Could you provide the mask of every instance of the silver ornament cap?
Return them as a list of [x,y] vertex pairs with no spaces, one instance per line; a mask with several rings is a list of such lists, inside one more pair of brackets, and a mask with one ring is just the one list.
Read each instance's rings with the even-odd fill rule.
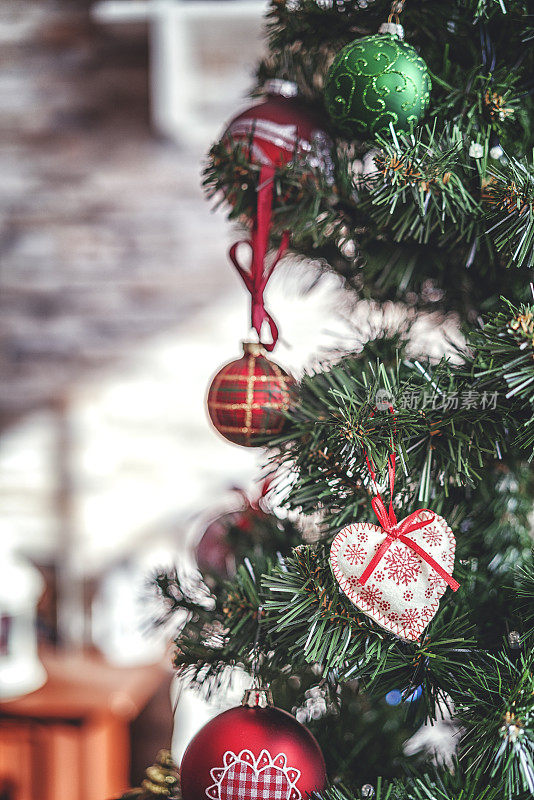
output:
[[389,34],[397,37],[402,40],[404,39],[404,31],[403,27],[400,23],[396,23],[388,21],[381,24],[379,28],[379,34]]
[[292,98],[298,96],[298,88],[297,84],[289,80],[277,79],[271,79],[266,81],[263,88],[264,94],[280,96],[286,98]]

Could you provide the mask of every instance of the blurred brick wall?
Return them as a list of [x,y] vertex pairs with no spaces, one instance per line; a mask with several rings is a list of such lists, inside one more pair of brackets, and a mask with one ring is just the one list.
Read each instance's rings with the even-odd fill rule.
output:
[[106,28],[90,23],[87,3],[7,0],[0,11],[0,41],[3,56],[0,77],[1,128],[0,133],[0,232],[1,290],[0,305],[1,369],[0,413],[3,426],[24,413],[49,403],[89,370],[100,368],[134,347],[141,339],[178,323],[201,302],[204,281],[214,281],[213,258],[221,249],[205,240],[204,229],[208,211],[199,186],[200,152],[192,154],[151,136],[148,123],[147,69],[147,33],[145,25]]

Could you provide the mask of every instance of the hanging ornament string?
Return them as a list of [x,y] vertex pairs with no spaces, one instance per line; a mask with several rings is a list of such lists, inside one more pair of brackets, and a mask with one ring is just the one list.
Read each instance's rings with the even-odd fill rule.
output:
[[[251,296],[251,325],[257,332],[260,344],[268,351],[272,351],[278,339],[278,328],[270,314],[266,311],[264,303],[264,290],[275,268],[287,249],[290,237],[289,230],[283,233],[281,243],[275,256],[270,266],[266,269],[265,260],[268,248],[272,211],[272,203],[275,169],[274,165],[262,165],[260,173],[260,181],[258,189],[257,214],[253,226],[250,240],[241,240],[233,244],[229,252],[229,257],[242,279]],[[252,255],[251,264],[248,270],[239,263],[237,251],[241,244],[249,245]],[[272,342],[262,342],[261,335],[262,326],[265,321],[269,324]]]
[[390,13],[388,19],[388,23],[400,24],[400,14],[402,13],[405,2],[405,0],[394,0],[391,6]]
[[[363,587],[394,541],[399,540],[415,552],[438,573],[440,577],[446,581],[453,591],[457,591],[459,584],[446,570],[416,542],[406,535],[429,525],[435,517],[434,513],[429,509],[420,509],[414,512],[399,523],[395,514],[393,506],[396,455],[392,433],[392,452],[388,458],[388,473],[390,496],[389,506],[387,509],[378,487],[375,467],[364,448],[364,452],[368,469],[376,493],[371,503],[380,525],[386,536],[382,543],[358,580]],[[395,436],[396,430],[395,413],[393,407],[389,405],[389,411],[393,415]],[[426,519],[420,520],[421,512],[431,515]]]
[[405,0],[393,0],[387,22],[383,23],[379,28],[379,34],[388,34],[400,39],[404,39],[404,30],[400,22],[400,15],[403,10]]

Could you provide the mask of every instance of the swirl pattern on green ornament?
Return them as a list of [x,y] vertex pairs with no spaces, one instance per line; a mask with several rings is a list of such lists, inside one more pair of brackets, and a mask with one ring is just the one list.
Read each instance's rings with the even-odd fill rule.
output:
[[325,101],[330,116],[341,132],[349,136],[383,134],[388,132],[391,122],[397,132],[409,133],[424,115],[430,99],[431,82],[425,62],[409,44],[389,34],[377,34],[351,42],[341,50],[330,68],[325,85]]

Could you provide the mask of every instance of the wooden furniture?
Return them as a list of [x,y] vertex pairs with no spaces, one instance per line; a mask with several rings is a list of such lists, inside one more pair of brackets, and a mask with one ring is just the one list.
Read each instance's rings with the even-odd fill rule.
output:
[[130,756],[129,726],[169,674],[163,665],[135,668],[116,668],[105,663],[100,656],[90,653],[71,654],[43,653],[42,659],[48,674],[47,683],[40,689],[19,699],[0,703],[0,800],[106,800],[119,796],[129,786]]

